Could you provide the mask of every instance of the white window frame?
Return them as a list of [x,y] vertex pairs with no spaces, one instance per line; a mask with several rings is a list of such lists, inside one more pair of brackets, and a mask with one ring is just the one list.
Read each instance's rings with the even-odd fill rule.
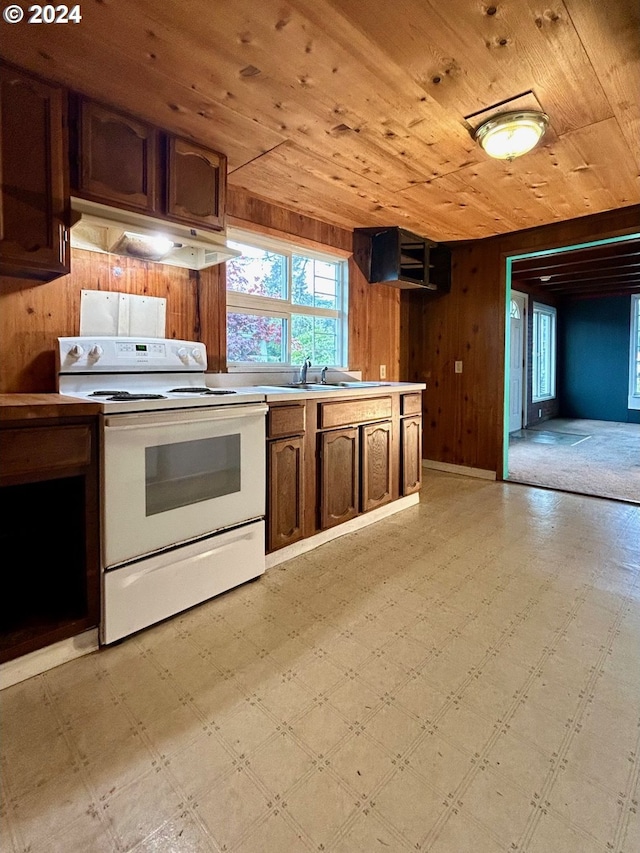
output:
[[[556,395],[556,361],[557,339],[557,312],[555,307],[542,303],[534,302],[532,312],[533,323],[532,348],[532,402],[535,403],[555,399]],[[543,314],[551,317],[551,339],[548,356],[547,366],[551,380],[551,394],[538,395],[535,393],[538,383],[536,381],[536,375],[539,362],[539,354],[535,351],[536,333],[536,315]]]
[[[228,241],[240,243],[285,256],[287,261],[288,299],[247,294],[232,290],[226,289],[226,312],[259,314],[287,320],[288,336],[285,355],[290,355],[290,320],[294,314],[308,316],[337,318],[340,322],[338,336],[339,364],[327,366],[337,369],[348,370],[348,269],[347,258],[343,255],[320,252],[295,243],[234,228],[228,228],[226,235]],[[341,279],[338,283],[338,309],[332,309],[294,304],[291,299],[292,289],[291,285],[292,255],[300,255],[316,260],[338,265]],[[300,366],[289,361],[282,362],[228,362],[227,366],[228,372],[238,372],[287,369]]]
[[631,294],[630,341],[628,403],[628,408],[634,410],[640,410],[640,382],[636,385],[638,373],[638,361],[640,358],[640,294]]

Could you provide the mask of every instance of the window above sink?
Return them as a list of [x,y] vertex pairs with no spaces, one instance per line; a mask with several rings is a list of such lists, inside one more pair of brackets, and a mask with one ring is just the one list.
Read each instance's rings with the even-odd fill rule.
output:
[[257,366],[284,367],[300,365],[308,357],[314,365],[338,367],[347,363],[347,261],[341,256],[315,252],[287,242],[229,228],[228,235],[229,243],[243,254],[226,265],[227,289],[227,365],[230,370],[249,370]]

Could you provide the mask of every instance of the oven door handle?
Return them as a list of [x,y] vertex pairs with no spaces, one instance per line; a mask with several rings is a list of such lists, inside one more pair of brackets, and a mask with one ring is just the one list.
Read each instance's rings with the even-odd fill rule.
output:
[[118,414],[104,417],[104,426],[109,429],[128,430],[140,429],[150,427],[181,426],[196,423],[210,422],[226,420],[234,420],[246,417],[265,416],[268,410],[267,405],[262,403],[241,405],[225,404],[218,407],[213,407],[205,409],[183,409],[173,412],[164,411],[157,414]]

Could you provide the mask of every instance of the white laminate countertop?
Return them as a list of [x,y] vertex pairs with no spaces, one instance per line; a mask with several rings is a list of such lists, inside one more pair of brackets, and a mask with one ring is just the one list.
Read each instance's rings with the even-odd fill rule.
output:
[[347,387],[328,387],[322,390],[287,387],[253,385],[250,390],[264,394],[267,402],[282,402],[307,399],[319,399],[383,396],[390,393],[419,392],[426,388],[426,383],[396,382],[391,382],[373,386],[363,383],[362,387],[351,385]]
[[[321,373],[326,372],[327,387],[322,389],[295,387],[299,372],[298,368],[294,368],[253,371],[236,371],[225,373],[206,373],[206,382],[208,386],[235,389],[264,395],[266,402],[283,402],[296,400],[380,396],[391,393],[419,392],[426,388],[426,383],[414,382],[375,382],[363,380],[360,371],[350,371],[333,368],[322,371],[314,367],[308,370],[308,384],[321,385]],[[350,383],[346,386],[335,385],[343,382]]]

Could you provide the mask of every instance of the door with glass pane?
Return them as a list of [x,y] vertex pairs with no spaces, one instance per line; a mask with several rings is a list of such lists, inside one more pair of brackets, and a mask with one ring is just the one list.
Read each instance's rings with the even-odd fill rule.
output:
[[509,432],[519,431],[523,425],[523,402],[525,349],[524,344],[526,334],[525,315],[526,295],[512,291],[511,298],[510,318],[509,387]]

